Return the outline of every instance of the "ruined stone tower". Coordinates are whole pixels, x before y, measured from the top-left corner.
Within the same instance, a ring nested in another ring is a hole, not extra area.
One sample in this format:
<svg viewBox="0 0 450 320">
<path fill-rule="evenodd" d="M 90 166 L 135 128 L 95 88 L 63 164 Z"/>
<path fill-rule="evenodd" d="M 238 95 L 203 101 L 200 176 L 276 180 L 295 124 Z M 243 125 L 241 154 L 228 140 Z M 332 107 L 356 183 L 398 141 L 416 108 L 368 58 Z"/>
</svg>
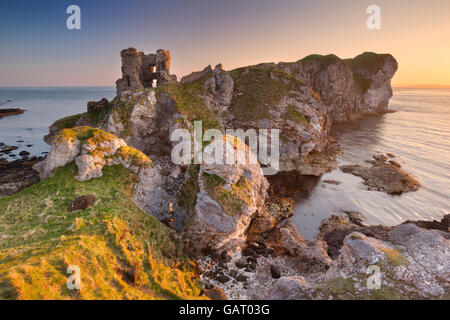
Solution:
<svg viewBox="0 0 450 320">
<path fill-rule="evenodd" d="M 129 90 L 141 90 L 145 88 L 152 87 L 155 79 L 157 87 L 168 83 L 173 83 L 177 81 L 176 76 L 170 74 L 170 52 L 167 50 L 160 49 L 156 51 L 156 54 L 145 54 L 141 51 L 138 51 L 134 48 L 130 47 L 121 51 L 122 68 L 122 78 L 116 81 L 117 94 L 119 95 L 123 92 Z"/>
</svg>

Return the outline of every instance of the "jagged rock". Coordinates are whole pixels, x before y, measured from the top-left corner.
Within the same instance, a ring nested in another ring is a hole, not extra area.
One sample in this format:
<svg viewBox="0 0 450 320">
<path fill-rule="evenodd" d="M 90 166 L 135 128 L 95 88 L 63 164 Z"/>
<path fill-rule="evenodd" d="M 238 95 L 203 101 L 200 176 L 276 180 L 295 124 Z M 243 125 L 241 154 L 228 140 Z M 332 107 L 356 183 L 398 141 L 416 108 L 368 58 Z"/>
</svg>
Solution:
<svg viewBox="0 0 450 320">
<path fill-rule="evenodd" d="M 385 261 L 386 257 L 385 252 L 388 251 L 393 250 L 393 247 L 386 242 L 374 238 L 368 237 L 361 233 L 357 232 L 353 232 L 345 238 L 342 248 L 341 248 L 339 257 L 335 265 L 339 265 L 339 268 L 349 270 L 359 270 L 369 265 L 374 265 L 383 261 Z"/>
<path fill-rule="evenodd" d="M 40 173 L 39 174 L 41 179 L 46 179 L 51 175 L 54 168 L 64 166 L 73 161 L 80 154 L 81 150 L 81 142 L 77 139 L 66 139 L 62 141 L 52 141 L 51 149 L 45 160 L 33 166 L 33 169 Z"/>
<path fill-rule="evenodd" d="M 263 241 L 265 235 L 279 223 L 284 220 L 290 218 L 293 214 L 294 201 L 290 198 L 286 198 L 278 197 L 274 195 L 270 195 L 266 200 L 264 210 L 258 212 L 252 221 L 247 232 L 248 241 L 250 242 Z"/>
<path fill-rule="evenodd" d="M 148 92 L 144 92 L 131 96 L 126 96 L 114 106 L 106 117 L 106 121 L 101 123 L 100 127 L 109 132 L 124 139 L 128 145 L 132 146 L 146 154 L 156 155 L 169 154 L 171 149 L 170 134 L 177 125 L 176 104 L 165 94 L 157 97 L 155 91 L 152 90 Z"/>
<path fill-rule="evenodd" d="M 205 296 L 212 300 L 227 300 L 227 297 L 225 293 L 222 289 L 219 288 L 214 286 L 215 287 L 209 288 L 211 289 L 205 288 L 202 293 Z"/>
<path fill-rule="evenodd" d="M 406 224 L 414 224 L 421 228 L 426 229 L 433 229 L 448 232 L 450 232 L 450 214 L 446 214 L 440 221 L 432 220 L 434 221 L 407 221 L 403 223 Z"/>
<path fill-rule="evenodd" d="M 281 272 L 278 266 L 272 264 L 270 267 L 270 270 L 272 278 L 277 279 L 279 279 L 281 276 Z"/>
<path fill-rule="evenodd" d="M 350 173 L 354 175 L 359 176 L 364 179 L 364 183 L 370 187 L 385 191 L 390 194 L 400 194 L 404 192 L 415 191 L 419 188 L 420 183 L 404 171 L 397 165 L 386 162 L 387 158 L 379 155 L 374 157 L 375 161 L 371 161 L 372 165 L 370 168 L 358 165 L 347 165 L 341 166 L 341 170 L 346 173 Z"/>
<path fill-rule="evenodd" d="M 24 113 L 25 110 L 19 109 L 21 108 L 18 108 L 14 109 L 0 109 L 0 120 L 3 117 L 14 115 L 16 115 Z"/>
<path fill-rule="evenodd" d="M 448 294 L 450 287 L 450 267 L 449 263 L 450 259 L 450 246 L 449 233 L 444 231 L 426 230 L 420 228 L 413 224 L 404 224 L 394 228 L 391 233 L 394 243 L 401 246 L 409 257 L 404 266 L 397 268 L 395 275 L 395 279 L 401 283 L 409 283 L 408 289 L 413 292 L 421 296 L 430 297 Z M 412 259 L 412 264 L 407 261 Z"/>
<path fill-rule="evenodd" d="M 231 154 L 239 149 L 249 156 L 249 161 L 245 164 L 237 164 L 231 165 L 202 163 L 198 179 L 200 190 L 197 195 L 197 201 L 194 214 L 185 232 L 185 237 L 188 241 L 187 246 L 190 250 L 200 251 L 204 248 L 209 248 L 214 251 L 234 249 L 242 245 L 246 238 L 245 232 L 256 212 L 263 207 L 268 184 L 255 157 L 244 143 L 236 138 L 226 135 L 221 139 L 215 140 L 205 148 L 204 154 L 213 155 L 218 145 L 223 143 L 223 154 Z"/>
<path fill-rule="evenodd" d="M 338 215 L 334 215 L 322 221 L 319 234 L 317 238 L 326 242 L 327 244 L 327 252 L 332 259 L 336 259 L 338 257 L 345 238 L 353 232 L 358 232 L 370 237 L 385 241 L 389 241 L 391 239 L 389 233 L 392 228 L 383 226 L 366 226 L 359 223 L 358 225 Z"/>
<path fill-rule="evenodd" d="M 309 288 L 309 285 L 305 278 L 301 276 L 292 276 L 290 277 L 282 277 L 278 279 L 268 294 L 265 298 L 265 300 L 306 300 L 307 298 L 303 291 Z"/>
<path fill-rule="evenodd" d="M 231 104 L 224 115 L 222 121 L 233 128 L 278 129 L 280 133 L 279 141 L 280 165 L 279 171 L 300 170 L 305 163 L 309 162 L 308 157 L 311 153 L 323 151 L 327 144 L 331 122 L 327 113 L 327 108 L 320 102 L 320 98 L 306 85 L 298 79 L 270 64 L 240 68 L 229 72 L 234 81 L 234 92 Z M 267 159 L 263 154 L 259 154 L 259 158 L 262 163 L 268 163 Z M 272 141 L 268 141 L 269 149 L 272 145 Z"/>
<path fill-rule="evenodd" d="M 295 261 L 298 261 L 298 268 L 307 271 L 322 271 L 328 269 L 332 262 L 332 261 L 328 255 L 326 243 L 320 240 L 305 240 L 298 232 L 296 227 L 293 222 L 287 220 L 279 225 L 269 233 L 266 239 L 266 245 L 274 249 L 277 255 L 283 255 L 293 257 Z"/>
<path fill-rule="evenodd" d="M 52 141 L 52 147 L 48 156 L 45 160 L 32 167 L 39 172 L 42 179 L 49 177 L 55 168 L 63 166 L 74 161 L 78 168 L 77 179 L 83 181 L 103 176 L 102 170 L 105 165 L 121 165 L 132 171 L 138 176 L 139 180 L 134 189 L 134 199 L 141 208 L 148 213 L 153 215 L 159 219 L 164 219 L 169 210 L 169 198 L 166 192 L 162 187 L 163 182 L 159 171 L 145 154 L 133 148 L 127 146 L 123 140 L 113 135 L 102 130 L 88 127 L 74 127 L 76 128 L 62 130 Z"/>
<path fill-rule="evenodd" d="M 203 71 L 194 72 L 182 78 L 180 82 L 182 84 L 189 84 L 198 81 L 206 76 L 211 73 L 212 73 L 212 70 L 211 65 L 209 65 L 202 70 Z"/>
<path fill-rule="evenodd" d="M 294 75 L 312 87 L 327 107 L 330 116 L 333 121 L 346 121 L 359 119 L 362 115 L 387 112 L 389 99 L 393 96 L 390 81 L 399 66 L 396 61 L 390 54 L 378 54 L 367 52 L 352 59 L 343 60 L 334 55 L 311 55 L 293 63 L 279 63 L 279 68 Z"/>
<path fill-rule="evenodd" d="M 28 159 L 23 159 L 17 160 L 10 162 L 0 160 L 0 197 L 15 194 L 32 185 L 40 181 L 38 173 L 31 167 L 42 160 L 41 158 L 32 157 Z"/>
<path fill-rule="evenodd" d="M 87 112 L 91 114 L 95 114 L 100 112 L 109 106 L 109 101 L 105 98 L 102 99 L 98 101 L 91 101 L 87 103 Z"/>
</svg>

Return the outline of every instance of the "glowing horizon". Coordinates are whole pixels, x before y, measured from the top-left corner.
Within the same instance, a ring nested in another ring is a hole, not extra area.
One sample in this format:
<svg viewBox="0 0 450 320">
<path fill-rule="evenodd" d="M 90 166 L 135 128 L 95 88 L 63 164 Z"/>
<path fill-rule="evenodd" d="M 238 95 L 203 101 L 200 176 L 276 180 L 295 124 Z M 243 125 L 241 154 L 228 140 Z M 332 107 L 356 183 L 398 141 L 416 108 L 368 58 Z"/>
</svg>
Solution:
<svg viewBox="0 0 450 320">
<path fill-rule="evenodd" d="M 227 70 L 263 62 L 295 61 L 311 54 L 334 54 L 342 58 L 352 58 L 366 51 L 392 54 L 399 63 L 399 69 L 392 81 L 394 87 L 450 87 L 450 18 L 450 2 L 443 0 L 420 1 L 416 0 L 403 0 L 393 1 L 383 0 L 367 1 L 343 0 L 339 2 L 322 0 L 315 1 L 289 0 L 272 1 L 266 0 L 229 1 L 223 2 L 202 0 L 182 1 L 91 1 L 81 0 L 76 2 L 81 7 L 82 29 L 70 31 L 65 26 L 67 3 L 59 3 L 24 1 L 0 5 L 0 33 L 2 41 L 0 52 L 0 86 L 114 86 L 114 82 L 120 77 L 120 50 L 132 46 L 145 52 L 153 52 L 158 48 L 170 49 L 172 58 L 171 71 L 180 78 L 193 71 L 201 70 L 207 65 L 221 63 Z M 382 30 L 368 30 L 366 26 L 366 8 L 373 3 L 381 7 Z"/>
</svg>

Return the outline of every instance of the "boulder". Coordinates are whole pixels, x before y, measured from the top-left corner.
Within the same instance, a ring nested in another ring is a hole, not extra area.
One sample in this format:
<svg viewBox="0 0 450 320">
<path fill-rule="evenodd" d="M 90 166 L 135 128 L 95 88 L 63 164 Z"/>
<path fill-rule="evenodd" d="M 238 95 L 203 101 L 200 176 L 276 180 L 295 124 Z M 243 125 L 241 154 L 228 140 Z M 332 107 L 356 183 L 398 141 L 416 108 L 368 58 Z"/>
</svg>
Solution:
<svg viewBox="0 0 450 320">
<path fill-rule="evenodd" d="M 134 191 L 134 200 L 143 210 L 159 219 L 164 219 L 169 211 L 170 198 L 162 187 L 163 180 L 158 170 L 147 156 L 141 152 L 133 148 L 126 145 L 125 141 L 113 135 L 102 130 L 88 127 L 74 127 L 76 128 L 62 130 L 52 141 L 52 147 L 48 156 L 45 160 L 35 165 L 34 168 L 39 172 L 42 179 L 49 177 L 55 168 L 63 166 L 73 161 L 77 164 L 78 172 L 75 178 L 81 181 L 85 181 L 102 176 L 104 166 L 120 165 L 134 172 L 138 177 L 138 181 L 135 186 Z"/>
<path fill-rule="evenodd" d="M 243 164 L 211 164 L 203 163 L 200 168 L 198 179 L 200 189 L 197 195 L 197 201 L 194 215 L 185 231 L 185 237 L 188 242 L 187 247 L 191 250 L 199 252 L 203 249 L 208 248 L 214 251 L 232 250 L 242 246 L 246 239 L 246 230 L 257 211 L 263 209 L 268 183 L 255 157 L 244 143 L 237 138 L 225 135 L 222 139 L 217 139 L 205 148 L 204 154 L 212 155 L 218 146 L 223 143 L 223 154 L 230 154 L 239 149 L 249 156 L 249 161 Z"/>
<path fill-rule="evenodd" d="M 369 187 L 384 191 L 390 194 L 401 194 L 404 192 L 417 191 L 420 185 L 418 181 L 400 168 L 397 164 L 393 164 L 389 162 L 386 162 L 387 158 L 383 156 L 384 157 L 374 157 L 375 161 L 371 161 L 372 167 L 367 167 L 359 165 L 344 165 L 339 168 L 345 173 L 350 173 L 363 179 L 365 184 Z"/>
<path fill-rule="evenodd" d="M 79 210 L 84 210 L 94 205 L 96 201 L 96 197 L 91 194 L 87 194 L 89 195 L 84 195 L 73 200 L 69 203 L 69 212 L 71 212 Z"/>
<path fill-rule="evenodd" d="M 292 276 L 288 277 L 282 277 L 278 279 L 270 290 L 264 300 L 305 300 L 309 297 L 304 293 L 305 289 L 309 289 L 309 285 L 305 278 L 301 276 Z"/>
<path fill-rule="evenodd" d="M 265 244 L 276 251 L 274 252 L 279 256 L 284 256 L 291 257 L 296 263 L 298 268 L 304 271 L 312 272 L 323 271 L 328 269 L 332 263 L 332 261 L 328 255 L 326 243 L 320 240 L 306 240 L 299 234 L 294 223 L 288 220 L 280 224 L 267 235 Z"/>
</svg>

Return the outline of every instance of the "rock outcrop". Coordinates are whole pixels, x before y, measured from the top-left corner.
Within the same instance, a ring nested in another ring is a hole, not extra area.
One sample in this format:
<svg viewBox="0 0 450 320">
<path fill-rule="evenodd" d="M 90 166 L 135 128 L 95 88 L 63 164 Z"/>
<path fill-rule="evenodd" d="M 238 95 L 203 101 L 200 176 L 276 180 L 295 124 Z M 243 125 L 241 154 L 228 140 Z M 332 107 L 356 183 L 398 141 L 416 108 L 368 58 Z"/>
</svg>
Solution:
<svg viewBox="0 0 450 320">
<path fill-rule="evenodd" d="M 330 116 L 333 121 L 341 121 L 356 120 L 366 114 L 374 114 L 387 112 L 389 100 L 392 96 L 391 80 L 398 68 L 396 59 L 388 54 L 378 54 L 366 52 L 354 58 L 343 60 L 334 55 L 311 55 L 293 63 L 279 63 L 277 67 L 292 74 L 312 87 L 327 107 Z"/>
<path fill-rule="evenodd" d="M 0 197 L 5 196 L 11 195 L 15 194 L 32 185 L 40 181 L 38 173 L 32 168 L 38 162 L 42 161 L 42 158 L 30 157 L 32 158 L 25 158 L 16 160 L 11 162 L 5 161 L 0 160 Z"/>
<path fill-rule="evenodd" d="M 250 158 L 247 163 L 230 165 L 222 164 L 201 164 L 198 176 L 199 191 L 197 197 L 194 214 L 184 233 L 187 243 L 187 247 L 194 252 L 200 252 L 205 249 L 216 251 L 233 250 L 243 245 L 246 239 L 246 232 L 251 221 L 257 212 L 263 210 L 268 183 L 263 174 L 262 170 L 255 157 L 244 143 L 236 137 L 224 135 L 222 141 L 216 140 L 205 148 L 204 154 L 213 155 L 218 145 L 223 143 L 223 154 L 234 154 L 241 151 Z"/>
<path fill-rule="evenodd" d="M 76 180 L 83 181 L 101 177 L 104 166 L 120 165 L 134 172 L 138 176 L 139 182 L 135 185 L 134 200 L 143 210 L 159 219 L 163 219 L 169 211 L 169 202 L 167 194 L 161 187 L 163 183 L 159 170 L 145 154 L 129 146 L 121 139 L 100 129 L 85 126 L 61 130 L 52 140 L 51 149 L 46 159 L 32 167 L 39 172 L 41 179 L 45 179 L 51 176 L 55 168 L 64 166 L 74 161 L 78 169 Z"/>
<path fill-rule="evenodd" d="M 222 288 L 230 299 L 287 299 L 291 300 L 320 299 L 447 299 L 450 288 L 450 268 L 448 262 L 450 258 L 450 233 L 439 229 L 422 229 L 411 223 L 390 227 L 357 225 L 342 217 L 335 216 L 324 222 L 318 239 L 308 241 L 306 247 L 301 244 L 306 242 L 296 232 L 296 228 L 289 228 L 289 222 L 280 224 L 274 231 L 283 235 L 279 237 L 267 237 L 268 242 L 259 242 L 248 246 L 241 252 L 226 260 L 221 256 L 218 261 L 206 260 L 201 264 L 205 269 L 203 281 Z M 321 260 L 311 263 L 310 257 L 328 257 L 324 250 L 329 245 L 336 249 L 326 268 L 317 268 Z M 270 252 L 265 246 L 274 241 L 280 245 Z M 340 239 L 327 237 L 328 234 L 335 234 L 344 233 Z M 441 222 L 433 224 L 440 228 L 450 217 L 446 216 Z M 244 284 L 235 280 L 239 274 L 245 276 Z M 272 276 L 274 268 L 277 272 L 277 277 Z M 319 245 L 323 250 L 312 250 Z M 313 268 L 305 268 L 309 264 Z"/>
<path fill-rule="evenodd" d="M 402 194 L 403 192 L 416 191 L 420 185 L 418 181 L 402 170 L 400 165 L 396 162 L 392 161 L 387 162 L 387 157 L 380 155 L 374 156 L 374 160 L 368 161 L 372 166 L 370 168 L 358 165 L 347 165 L 341 166 L 341 170 L 346 173 L 350 173 L 363 179 L 365 184 L 371 188 L 377 190 L 381 190 L 391 194 Z"/>
<path fill-rule="evenodd" d="M 390 80 L 397 69 L 397 64 L 393 56 L 365 53 L 353 59 L 342 60 L 335 56 L 310 56 L 293 63 L 268 63 L 226 71 L 219 64 L 213 70 L 210 66 L 186 76 L 178 83 L 173 79 L 158 82 L 157 90 L 150 85 L 158 77 L 169 74 L 170 57 L 167 51 L 158 50 L 156 54 L 146 55 L 132 48 L 121 51 L 123 78 L 117 81 L 118 96 L 109 106 L 100 108 L 100 113 L 95 106 L 94 118 L 79 117 L 72 125 L 87 125 L 96 126 L 114 134 L 123 139 L 130 145 L 150 155 L 168 152 L 172 146 L 168 138 L 171 131 L 178 127 L 191 128 L 193 120 L 202 120 L 204 128 L 229 129 L 270 129 L 279 129 L 280 171 L 296 170 L 307 175 L 321 175 L 335 165 L 334 160 L 339 151 L 330 141 L 329 131 L 333 121 L 355 120 L 363 115 L 387 111 L 387 104 L 392 94 Z M 258 155 L 265 166 L 264 155 Z M 269 138 L 268 149 L 273 145 Z"/>
</svg>

